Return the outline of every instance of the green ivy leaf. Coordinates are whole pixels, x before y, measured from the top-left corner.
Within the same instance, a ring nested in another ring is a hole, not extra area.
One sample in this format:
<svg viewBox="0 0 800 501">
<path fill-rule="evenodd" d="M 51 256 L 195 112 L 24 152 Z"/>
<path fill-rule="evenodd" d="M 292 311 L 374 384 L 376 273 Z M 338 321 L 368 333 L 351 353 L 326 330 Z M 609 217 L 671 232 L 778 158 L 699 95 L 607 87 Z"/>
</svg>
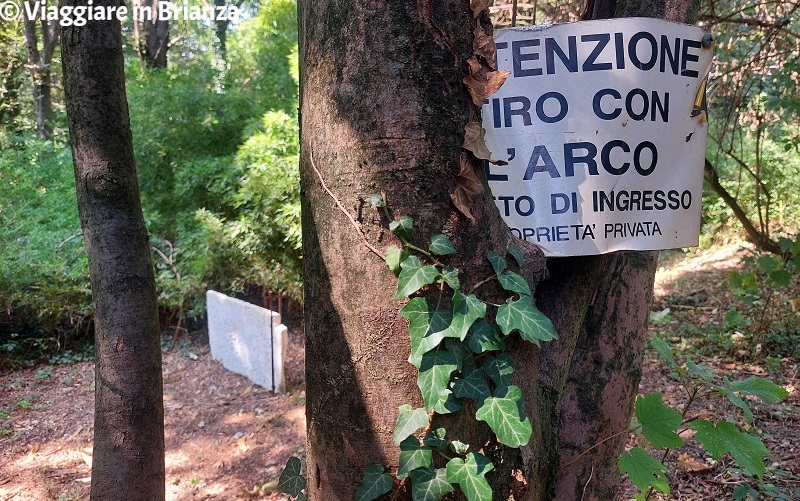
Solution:
<svg viewBox="0 0 800 501">
<path fill-rule="evenodd" d="M 483 318 L 486 314 L 486 304 L 481 301 L 473 294 L 463 296 L 459 291 L 455 291 L 453 298 L 453 311 L 452 322 L 448 333 L 444 336 L 458 338 L 463 341 L 466 337 L 470 329 L 477 319 Z"/>
<path fill-rule="evenodd" d="M 527 444 L 532 434 L 532 427 L 530 421 L 521 410 L 522 393 L 517 386 L 511 386 L 507 388 L 497 388 L 502 396 L 498 396 L 486 398 L 480 405 L 476 413 L 476 418 L 487 423 L 495 434 L 501 443 L 510 447 L 520 447 Z"/>
<path fill-rule="evenodd" d="M 540 341 L 547 341 L 559 338 L 557 332 L 551 321 L 533 305 L 531 298 L 523 295 L 516 302 L 509 298 L 506 303 L 499 307 L 496 319 L 497 323 L 504 334 L 508 335 L 515 331 L 519 331 L 523 339 L 534 343 L 538 346 Z"/>
<path fill-rule="evenodd" d="M 635 447 L 619 455 L 618 464 L 620 471 L 628 474 L 631 481 L 640 491 L 645 492 L 649 486 L 657 491 L 668 495 L 670 491 L 667 479 L 664 473 L 667 469 L 664 465 L 649 455 L 645 450 L 638 447 Z"/>
<path fill-rule="evenodd" d="M 458 400 L 453 394 L 451 390 L 445 390 L 445 397 L 437 403 L 434 407 L 434 411 L 438 414 L 445 415 L 443 414 L 453 413 L 462 410 L 462 405 Z"/>
<path fill-rule="evenodd" d="M 405 404 L 399 407 L 399 415 L 397 419 L 394 431 L 394 444 L 399 445 L 404 440 L 418 430 L 428 424 L 428 414 L 424 408 L 413 409 L 411 405 Z"/>
<path fill-rule="evenodd" d="M 406 248 L 401 249 L 394 245 L 391 245 L 386 251 L 385 261 L 392 272 L 397 278 L 401 270 L 400 263 L 408 257 L 408 249 Z"/>
<path fill-rule="evenodd" d="M 497 326 L 489 324 L 483 320 L 479 320 L 473 325 L 472 332 L 467 341 L 469 349 L 478 354 L 488 351 L 501 351 L 506 349 L 505 341 L 501 338 L 499 329 Z"/>
<path fill-rule="evenodd" d="M 716 426 L 707 420 L 699 419 L 691 423 L 691 427 L 697 431 L 695 437 L 716 461 L 726 453 L 730 453 L 734 460 L 751 475 L 761 478 L 765 467 L 762 459 L 771 454 L 758 436 L 742 432 L 732 423 L 725 421 L 718 422 Z"/>
<path fill-rule="evenodd" d="M 394 299 L 398 300 L 414 293 L 424 286 L 432 283 L 438 278 L 439 274 L 438 270 L 434 267 L 429 265 L 423 265 L 418 257 L 411 255 L 400 263 L 401 269 L 398 279 L 397 292 Z"/>
<path fill-rule="evenodd" d="M 385 494 L 391 490 L 393 483 L 392 475 L 384 472 L 384 467 L 381 465 L 372 465 L 366 470 L 361 484 L 356 494 L 355 501 L 371 501 Z"/>
<path fill-rule="evenodd" d="M 446 432 L 446 428 L 439 428 L 433 429 L 428 431 L 423 440 L 424 444 L 429 446 L 438 450 L 443 450 L 447 445 L 447 441 L 445 440 Z"/>
<path fill-rule="evenodd" d="M 675 431 L 680 427 L 682 420 L 680 413 L 663 405 L 662 393 L 653 393 L 646 396 L 637 398 L 635 405 L 635 414 L 642 427 L 643 434 L 653 447 L 658 449 L 665 448 L 676 448 L 683 445 L 683 441 Z"/>
<path fill-rule="evenodd" d="M 420 388 L 425 406 L 429 411 L 434 409 L 439 403 L 445 401 L 450 393 L 448 389 L 451 374 L 457 369 L 457 361 L 455 356 L 447 350 L 440 349 L 426 353 L 422 358 L 422 362 L 419 369 L 418 380 L 418 387 Z"/>
<path fill-rule="evenodd" d="M 448 237 L 443 234 L 436 234 L 431 237 L 431 243 L 429 249 L 433 254 L 440 255 L 446 255 L 453 254 L 457 251 L 452 244 Z"/>
<path fill-rule="evenodd" d="M 400 220 L 392 221 L 389 226 L 390 232 L 395 235 L 407 242 L 411 242 L 411 233 L 413 225 L 413 219 L 408 216 L 401 216 Z"/>
<path fill-rule="evenodd" d="M 517 293 L 531 297 L 532 293 L 526 280 L 518 274 L 511 271 L 507 271 L 497 275 L 498 281 L 503 288 L 508 291 Z"/>
<path fill-rule="evenodd" d="M 465 365 L 474 365 L 474 358 L 472 353 L 464 343 L 454 338 L 448 338 L 444 340 L 444 345 L 446 350 L 453 354 L 457 362 L 457 370 L 461 371 Z"/>
<path fill-rule="evenodd" d="M 511 374 L 515 371 L 513 361 L 507 353 L 502 353 L 495 358 L 493 357 L 487 357 L 486 362 L 483 367 L 484 372 L 493 380 L 496 385 L 501 386 L 507 386 L 510 384 Z"/>
<path fill-rule="evenodd" d="M 290 457 L 287 462 L 285 467 L 279 478 L 279 481 L 276 489 L 280 492 L 296 497 L 300 495 L 306 486 L 306 480 L 301 474 L 301 462 L 299 458 L 295 457 Z"/>
<path fill-rule="evenodd" d="M 481 368 L 467 367 L 464 371 L 464 377 L 453 382 L 453 392 L 456 397 L 461 398 L 470 398 L 475 400 L 479 403 L 491 396 L 490 389 L 484 377 L 484 373 Z"/>
<path fill-rule="evenodd" d="M 524 256 L 521 250 L 516 247 L 512 245 L 508 245 L 507 251 L 515 260 L 520 268 L 524 266 Z"/>
<path fill-rule="evenodd" d="M 774 287 L 784 287 L 790 285 L 792 282 L 792 276 L 787 270 L 783 269 L 778 269 L 770 272 L 769 277 L 769 284 Z"/>
<path fill-rule="evenodd" d="M 450 333 L 449 328 L 452 322 L 452 312 L 448 310 L 441 310 L 433 311 L 424 298 L 417 297 L 410 300 L 408 304 L 400 310 L 400 314 L 408 320 L 411 346 L 411 354 L 408 361 L 419 369 L 424 354 L 439 345 L 444 338 Z"/>
<path fill-rule="evenodd" d="M 447 473 L 445 468 L 436 470 L 430 469 L 420 469 L 414 470 L 409 474 L 412 482 L 412 501 L 439 501 L 446 494 L 454 491 L 454 487 L 447 479 Z"/>
<path fill-rule="evenodd" d="M 488 260 L 489 260 L 496 275 L 498 275 L 504 271 L 508 267 L 505 258 L 492 251 L 490 251 L 487 256 Z"/>
<path fill-rule="evenodd" d="M 432 448 L 425 446 L 421 446 L 417 437 L 410 436 L 400 443 L 400 447 L 399 464 L 397 474 L 397 479 L 404 479 L 413 470 L 430 466 L 432 462 Z"/>
<path fill-rule="evenodd" d="M 765 402 L 772 403 L 776 403 L 785 400 L 788 396 L 788 391 L 784 388 L 764 378 L 752 376 L 744 380 L 732 382 L 725 380 L 725 385 L 731 390 L 738 393 L 755 396 Z"/>
<path fill-rule="evenodd" d="M 652 336 L 650 340 L 651 345 L 656 351 L 661 358 L 674 368 L 679 367 L 675 360 L 672 352 L 668 344 L 657 336 Z"/>
<path fill-rule="evenodd" d="M 387 207 L 384 200 L 381 194 L 373 194 L 369 196 L 370 206 L 373 208 Z"/>
<path fill-rule="evenodd" d="M 442 278 L 450 287 L 453 291 L 458 291 L 460 287 L 460 281 L 458 276 L 459 272 L 458 268 L 443 267 L 442 272 Z"/>
<path fill-rule="evenodd" d="M 461 489 L 468 501 L 492 501 L 492 491 L 485 477 L 486 474 L 493 469 L 492 463 L 485 457 L 477 453 L 469 453 L 466 457 L 466 461 L 460 458 L 453 458 L 446 465 L 447 479 L 450 483 L 458 483 Z"/>
</svg>

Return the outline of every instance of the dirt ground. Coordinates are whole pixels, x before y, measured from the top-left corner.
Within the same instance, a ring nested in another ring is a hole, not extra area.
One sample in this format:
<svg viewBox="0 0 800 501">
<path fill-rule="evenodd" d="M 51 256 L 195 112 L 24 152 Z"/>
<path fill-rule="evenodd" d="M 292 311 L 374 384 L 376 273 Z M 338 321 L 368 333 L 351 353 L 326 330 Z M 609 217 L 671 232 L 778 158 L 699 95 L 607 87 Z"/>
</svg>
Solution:
<svg viewBox="0 0 800 501">
<path fill-rule="evenodd" d="M 167 500 L 195 500 L 286 499 L 285 495 L 258 488 L 277 478 L 290 455 L 305 456 L 304 361 L 302 329 L 291 325 L 286 394 L 275 395 L 228 371 L 211 359 L 207 346 L 192 342 L 164 354 Z M 45 365 L 0 375 L 0 501 L 88 500 L 92 445 L 93 363 Z M 680 346 L 689 342 L 677 328 L 688 322 L 700 325 L 722 321 L 729 304 L 726 282 L 727 271 L 739 266 L 741 252 L 734 246 L 684 257 L 675 253 L 664 255 L 657 279 L 653 312 L 671 311 L 665 321 L 652 323 L 651 329 L 674 334 L 670 340 Z M 732 379 L 743 379 L 751 375 L 768 376 L 791 391 L 788 401 L 778 404 L 751 403 L 756 417 L 756 424 L 773 456 L 767 459 L 767 481 L 785 493 L 783 499 L 800 499 L 800 420 L 798 382 L 798 360 L 786 358 L 770 369 L 740 359 L 734 350 L 723 353 L 693 356 L 695 361 L 709 366 Z M 689 445 L 669 453 L 671 496 L 667 499 L 684 500 L 732 499 L 733 490 L 747 480 L 727 458 L 715 463 L 697 446 Z M 663 363 L 652 357 L 646 361 L 640 392 L 663 391 L 665 403 L 678 407 L 686 400 L 686 392 L 673 381 Z M 716 420 L 734 412 L 730 405 L 718 399 L 692 410 L 691 415 Z M 623 499 L 634 493 L 625 479 Z"/>
</svg>

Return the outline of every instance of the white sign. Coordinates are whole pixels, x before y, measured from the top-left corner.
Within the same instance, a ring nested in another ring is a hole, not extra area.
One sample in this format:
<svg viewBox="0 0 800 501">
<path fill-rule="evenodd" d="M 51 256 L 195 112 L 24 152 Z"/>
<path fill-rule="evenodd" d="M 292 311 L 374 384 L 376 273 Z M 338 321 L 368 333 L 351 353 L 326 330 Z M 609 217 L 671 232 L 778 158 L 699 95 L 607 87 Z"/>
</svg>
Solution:
<svg viewBox="0 0 800 501">
<path fill-rule="evenodd" d="M 508 161 L 507 165 L 486 164 L 486 172 L 495 201 L 514 235 L 539 245 L 547 256 L 591 255 L 621 250 L 653 250 L 697 245 L 700 223 L 704 157 L 708 138 L 703 93 L 712 58 L 711 38 L 704 43 L 705 29 L 644 17 L 571 23 L 542 28 L 533 27 L 499 30 L 496 35 L 498 69 L 512 72 L 503 86 L 484 103 L 482 110 L 487 146 L 496 160 Z"/>
</svg>

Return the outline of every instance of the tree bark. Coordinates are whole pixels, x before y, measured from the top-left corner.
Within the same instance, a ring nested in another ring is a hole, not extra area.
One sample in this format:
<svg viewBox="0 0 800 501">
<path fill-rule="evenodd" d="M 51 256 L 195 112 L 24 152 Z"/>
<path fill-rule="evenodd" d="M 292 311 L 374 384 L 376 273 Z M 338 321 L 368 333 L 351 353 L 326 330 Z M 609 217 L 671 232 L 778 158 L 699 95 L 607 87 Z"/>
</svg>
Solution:
<svg viewBox="0 0 800 501">
<path fill-rule="evenodd" d="M 93 21 L 82 27 L 65 27 L 62 40 L 62 56 L 67 114 L 74 165 L 78 206 L 88 260 L 95 315 L 95 413 L 91 497 L 97 500 L 157 500 L 165 497 L 163 413 L 160 336 L 157 313 L 155 282 L 146 229 L 141 209 L 126 97 L 120 22 Z M 118 5 L 117 0 L 98 0 L 95 5 Z M 80 0 L 66 0 L 65 5 L 77 5 Z"/>
<path fill-rule="evenodd" d="M 140 55 L 148 68 L 158 68 L 163 69 L 167 67 L 167 54 L 169 46 L 169 21 L 159 19 L 159 12 L 162 7 L 162 0 L 144 0 L 144 7 L 150 8 L 152 13 L 150 18 L 146 18 L 142 20 L 143 43 L 140 39 Z"/>
<path fill-rule="evenodd" d="M 431 234 L 445 231 L 457 249 L 451 265 L 461 268 L 466 287 L 492 274 L 485 253 L 504 249 L 512 237 L 502 220 L 487 187 L 471 208 L 474 225 L 449 202 L 456 183 L 465 124 L 480 118 L 463 85 L 475 26 L 467 0 L 411 0 L 387 2 L 348 0 L 303 1 L 299 3 L 301 84 L 301 177 L 307 366 L 308 476 L 311 500 L 351 500 L 368 465 L 379 463 L 396 472 L 399 450 L 391 441 L 399 404 L 421 405 L 415 370 L 407 361 L 409 350 L 407 324 L 397 313 L 402 305 L 392 300 L 396 280 L 382 260 L 367 250 L 360 234 L 381 251 L 397 241 L 387 230 L 388 221 L 369 207 L 369 195 L 385 191 L 391 210 L 414 217 L 417 242 L 425 242 Z M 561 339 L 538 348 L 530 343 L 517 342 L 510 346 L 517 370 L 511 381 L 525 393 L 525 411 L 533 423 L 534 435 L 529 445 L 517 450 L 486 443 L 486 428 L 461 419 L 456 431 L 493 458 L 495 469 L 487 475 L 498 499 L 613 499 L 620 481 L 616 458 L 625 443 L 624 433 L 571 464 L 580 453 L 604 439 L 628 428 L 640 376 L 657 252 L 622 252 L 609 255 L 546 260 L 532 245 L 516 240 L 528 257 L 524 275 L 536 285 L 536 305 L 554 321 Z M 597 1 L 591 9 L 648 16 L 657 11 L 635 11 L 624 1 L 610 7 Z M 353 228 L 336 201 L 358 221 L 359 231 Z M 677 12 L 676 0 L 659 12 Z M 489 32 L 485 13 L 479 20 Z"/>
<path fill-rule="evenodd" d="M 39 41 L 36 26 L 36 21 L 23 16 L 28 59 L 29 72 L 32 85 L 38 136 L 44 140 L 49 139 L 52 135 L 52 73 L 51 68 L 52 60 L 59 36 L 60 30 L 60 24 L 56 21 L 48 22 L 41 19 L 40 24 L 42 32 L 42 51 L 39 50 Z M 31 0 L 26 1 L 33 4 Z"/>
</svg>

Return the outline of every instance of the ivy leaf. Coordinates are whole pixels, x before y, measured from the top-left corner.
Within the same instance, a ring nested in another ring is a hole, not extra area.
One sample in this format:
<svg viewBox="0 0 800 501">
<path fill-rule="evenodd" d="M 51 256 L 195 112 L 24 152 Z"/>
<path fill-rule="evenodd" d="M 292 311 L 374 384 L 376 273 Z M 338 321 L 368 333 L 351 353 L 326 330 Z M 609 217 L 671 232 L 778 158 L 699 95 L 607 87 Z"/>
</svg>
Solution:
<svg viewBox="0 0 800 501">
<path fill-rule="evenodd" d="M 453 382 L 453 392 L 456 397 L 461 398 L 470 398 L 475 400 L 479 403 L 491 396 L 490 389 L 484 377 L 484 373 L 481 368 L 467 367 L 465 370 L 464 377 Z"/>
<path fill-rule="evenodd" d="M 487 423 L 495 434 L 501 443 L 510 447 L 519 447 L 528 443 L 532 434 L 532 427 L 530 421 L 521 410 L 522 394 L 518 387 L 512 386 L 507 388 L 499 389 L 502 396 L 486 398 L 480 405 L 476 413 L 476 418 Z"/>
<path fill-rule="evenodd" d="M 499 386 L 508 386 L 510 383 L 511 374 L 515 371 L 512 358 L 506 353 L 502 353 L 497 357 L 487 357 L 487 361 L 483 367 L 484 372 Z"/>
<path fill-rule="evenodd" d="M 619 455 L 618 464 L 620 471 L 628 474 L 631 481 L 640 491 L 645 492 L 648 487 L 665 494 L 669 494 L 670 491 L 667 479 L 665 475 L 666 467 L 661 463 L 649 455 L 645 450 L 638 447 L 635 447 Z"/>
<path fill-rule="evenodd" d="M 483 318 L 486 314 L 486 304 L 481 301 L 473 294 L 463 296 L 459 291 L 455 291 L 453 298 L 453 316 L 451 325 L 448 333 L 444 336 L 458 338 L 462 341 L 465 339 L 470 329 L 477 319 Z"/>
<path fill-rule="evenodd" d="M 510 271 L 506 271 L 497 275 L 498 281 L 503 288 L 508 291 L 514 292 L 531 297 L 532 293 L 526 280 L 518 274 Z"/>
<path fill-rule="evenodd" d="M 481 319 L 473 325 L 472 333 L 467 342 L 469 349 L 478 354 L 488 351 L 500 351 L 505 350 L 506 346 L 504 341 L 500 336 L 500 330 L 494 325 L 489 324 Z"/>
<path fill-rule="evenodd" d="M 467 444 L 458 440 L 455 440 L 450 443 L 451 447 L 455 453 L 460 454 L 466 454 L 469 448 L 469 444 Z"/>
<path fill-rule="evenodd" d="M 461 489 L 468 501 L 492 501 L 492 491 L 485 477 L 486 474 L 493 469 L 493 465 L 489 459 L 477 453 L 469 453 L 466 457 L 466 461 L 460 458 L 453 458 L 446 465 L 447 479 L 450 483 L 458 483 Z"/>
<path fill-rule="evenodd" d="M 401 249 L 394 245 L 391 245 L 386 251 L 385 261 L 392 272 L 397 278 L 401 270 L 400 263 L 408 257 L 408 248 Z"/>
<path fill-rule="evenodd" d="M 421 446 L 417 437 L 410 436 L 401 442 L 400 447 L 399 464 L 397 474 L 398 479 L 405 478 L 413 470 L 430 466 L 432 462 L 432 448 L 425 446 Z"/>
<path fill-rule="evenodd" d="M 457 361 L 455 356 L 447 350 L 440 350 L 442 349 L 426 353 L 422 358 L 422 362 L 419 368 L 418 385 L 421 391 L 425 407 L 430 411 L 439 403 L 447 399 L 449 392 L 448 387 L 451 375 L 457 368 Z"/>
<path fill-rule="evenodd" d="M 514 258 L 520 268 L 524 266 L 524 256 L 521 250 L 516 247 L 510 244 L 507 248 L 507 252 Z"/>
<path fill-rule="evenodd" d="M 445 494 L 455 491 L 452 485 L 447 479 L 447 473 L 445 468 L 436 470 L 430 469 L 423 470 L 419 469 L 411 471 L 410 476 L 412 483 L 412 501 L 439 501 Z"/>
<path fill-rule="evenodd" d="M 717 460 L 726 453 L 730 453 L 734 460 L 751 475 L 761 478 L 765 467 L 762 459 L 771 454 L 758 436 L 742 432 L 732 423 L 725 421 L 718 422 L 716 426 L 707 420 L 699 419 L 691 423 L 691 427 L 697 431 L 695 437 L 711 455 L 713 459 Z"/>
<path fill-rule="evenodd" d="M 508 267 L 505 258 L 492 251 L 490 251 L 487 256 L 488 260 L 489 260 L 496 275 L 498 275 L 504 271 Z"/>
<path fill-rule="evenodd" d="M 474 358 L 472 353 L 464 343 L 453 338 L 447 338 L 444 343 L 445 349 L 455 356 L 457 363 L 457 370 L 461 371 L 465 365 L 474 365 Z"/>
<path fill-rule="evenodd" d="M 373 194 L 369 196 L 370 205 L 373 209 L 374 208 L 386 207 L 386 205 L 382 195 L 380 194 Z"/>
<path fill-rule="evenodd" d="M 443 398 L 438 401 L 434 407 L 434 411 L 438 414 L 442 415 L 455 412 L 462 410 L 462 405 L 458 400 L 453 394 L 451 390 L 445 390 Z"/>
<path fill-rule="evenodd" d="M 668 344 L 657 336 L 652 336 L 650 340 L 651 345 L 656 351 L 661 358 L 674 368 L 679 367 L 675 360 L 672 352 Z"/>
<path fill-rule="evenodd" d="M 407 242 L 411 241 L 411 233 L 413 225 L 413 219 L 410 217 L 405 215 L 400 217 L 400 220 L 392 221 L 389 226 L 390 232 L 395 235 Z"/>
<path fill-rule="evenodd" d="M 301 462 L 299 458 L 293 456 L 289 458 L 284 469 L 279 478 L 279 481 L 276 490 L 294 497 L 298 497 L 306 486 L 306 480 L 301 474 Z"/>
<path fill-rule="evenodd" d="M 442 272 L 442 278 L 450 287 L 453 291 L 458 291 L 460 287 L 460 281 L 458 276 L 459 272 L 458 268 L 443 267 Z"/>
<path fill-rule="evenodd" d="M 731 382 L 725 379 L 725 385 L 731 390 L 738 393 L 755 396 L 765 402 L 772 403 L 776 403 L 782 401 L 788 397 L 788 390 L 764 378 L 752 376 L 742 381 Z"/>
<path fill-rule="evenodd" d="M 445 440 L 446 432 L 446 428 L 436 428 L 438 429 L 428 431 L 423 440 L 424 444 L 429 446 L 438 450 L 443 450 L 447 445 L 447 441 Z M 413 476 L 412 479 L 413 482 Z"/>
<path fill-rule="evenodd" d="M 426 300 L 420 297 L 411 299 L 400 311 L 401 316 L 408 320 L 411 349 L 411 354 L 409 358 L 410 363 L 419 368 L 424 354 L 439 345 L 445 337 L 452 322 L 452 312 L 448 310 L 442 310 L 432 311 Z"/>
<path fill-rule="evenodd" d="M 393 484 L 393 480 L 391 475 L 384 472 L 384 467 L 381 465 L 372 465 L 366 470 L 361 484 L 356 494 L 355 501 L 371 501 L 390 491 Z"/>
<path fill-rule="evenodd" d="M 414 293 L 424 286 L 433 283 L 439 275 L 437 269 L 433 266 L 422 264 L 418 257 L 411 255 L 400 263 L 401 269 L 398 279 L 397 292 L 394 299 L 398 300 Z"/>
<path fill-rule="evenodd" d="M 683 445 L 683 440 L 675 432 L 680 426 L 682 422 L 682 417 L 677 411 L 663 405 L 663 398 L 661 393 L 653 393 L 643 397 L 637 397 L 635 408 L 635 415 L 641 425 L 644 436 L 651 443 L 654 448 L 676 448 Z"/>
<path fill-rule="evenodd" d="M 519 331 L 523 339 L 534 343 L 538 346 L 540 341 L 547 341 L 559 338 L 557 332 L 551 321 L 533 305 L 531 297 L 522 296 L 516 302 L 509 298 L 506 303 L 499 307 L 496 320 L 504 335 L 508 335 L 515 331 Z"/>
<path fill-rule="evenodd" d="M 424 408 L 413 409 L 411 405 L 405 404 L 399 407 L 399 415 L 397 419 L 394 431 L 394 445 L 400 445 L 400 443 L 419 429 L 428 424 L 428 414 Z"/>
<path fill-rule="evenodd" d="M 431 243 L 429 249 L 433 254 L 440 255 L 446 255 L 453 254 L 457 251 L 452 244 L 448 237 L 443 234 L 436 234 L 431 237 Z"/>
</svg>

